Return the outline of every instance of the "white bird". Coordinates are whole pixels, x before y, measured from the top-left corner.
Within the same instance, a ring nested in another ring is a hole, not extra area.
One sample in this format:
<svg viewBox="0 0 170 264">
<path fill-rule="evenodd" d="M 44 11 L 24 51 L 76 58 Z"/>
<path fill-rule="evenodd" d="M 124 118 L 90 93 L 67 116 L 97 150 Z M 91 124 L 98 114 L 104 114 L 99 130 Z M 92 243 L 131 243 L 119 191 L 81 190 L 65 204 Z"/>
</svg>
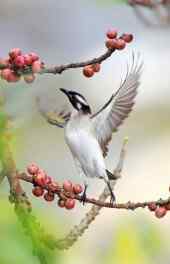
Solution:
<svg viewBox="0 0 170 264">
<path fill-rule="evenodd" d="M 80 173 L 80 169 L 86 177 L 97 177 L 104 180 L 107 184 L 110 191 L 112 200 L 116 199 L 115 198 L 108 180 L 114 176 L 106 169 L 104 158 L 107 154 L 108 150 L 108 144 L 112 137 L 112 133 L 116 131 L 119 126 L 121 125 L 132 109 L 137 92 L 141 70 L 143 64 L 138 55 L 136 59 L 133 53 L 132 60 L 132 65 L 128 68 L 126 76 L 119 88 L 110 98 L 102 108 L 96 113 L 92 114 L 90 106 L 85 98 L 81 94 L 74 91 L 68 90 L 62 88 L 60 89 L 68 98 L 73 107 L 73 109 L 71 113 L 62 112 L 58 115 L 64 119 L 64 124 L 46 115 L 46 119 L 52 124 L 65 128 L 65 140 L 70 149 Z"/>
</svg>

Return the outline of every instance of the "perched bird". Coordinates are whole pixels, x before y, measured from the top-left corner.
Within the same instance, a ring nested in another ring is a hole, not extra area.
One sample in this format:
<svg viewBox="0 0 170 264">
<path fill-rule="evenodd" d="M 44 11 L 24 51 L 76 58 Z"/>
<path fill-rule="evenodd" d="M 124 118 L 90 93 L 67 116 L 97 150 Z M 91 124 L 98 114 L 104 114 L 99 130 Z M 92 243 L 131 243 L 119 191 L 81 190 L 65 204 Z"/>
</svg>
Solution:
<svg viewBox="0 0 170 264">
<path fill-rule="evenodd" d="M 58 122 L 53 118 L 46 115 L 46 119 L 52 124 L 65 128 L 65 140 L 70 149 L 80 174 L 82 171 L 84 175 L 92 178 L 97 177 L 104 180 L 107 184 L 111 194 L 112 202 L 115 198 L 108 179 L 113 179 L 113 175 L 106 168 L 104 158 L 107 154 L 108 150 L 108 144 L 112 137 L 112 133 L 116 131 L 119 126 L 121 125 L 132 109 L 137 92 L 142 65 L 142 63 L 139 56 L 135 57 L 133 53 L 132 60 L 132 64 L 128 68 L 126 76 L 119 88 L 110 98 L 105 104 L 97 113 L 93 114 L 90 106 L 84 96 L 77 92 L 61 88 L 60 89 L 68 98 L 73 107 L 72 113 L 61 112 L 60 117 L 64 118 L 64 123 Z"/>
</svg>

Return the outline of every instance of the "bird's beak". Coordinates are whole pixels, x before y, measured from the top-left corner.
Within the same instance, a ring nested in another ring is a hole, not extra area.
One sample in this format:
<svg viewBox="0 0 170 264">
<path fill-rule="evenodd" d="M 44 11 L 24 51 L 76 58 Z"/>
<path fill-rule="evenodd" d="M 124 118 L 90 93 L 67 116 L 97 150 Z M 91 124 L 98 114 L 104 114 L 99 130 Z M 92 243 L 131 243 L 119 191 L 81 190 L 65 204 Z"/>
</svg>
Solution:
<svg viewBox="0 0 170 264">
<path fill-rule="evenodd" d="M 63 89 L 65 88 L 60 88 L 60 92 L 61 91 L 69 97 L 69 90 Z"/>
</svg>

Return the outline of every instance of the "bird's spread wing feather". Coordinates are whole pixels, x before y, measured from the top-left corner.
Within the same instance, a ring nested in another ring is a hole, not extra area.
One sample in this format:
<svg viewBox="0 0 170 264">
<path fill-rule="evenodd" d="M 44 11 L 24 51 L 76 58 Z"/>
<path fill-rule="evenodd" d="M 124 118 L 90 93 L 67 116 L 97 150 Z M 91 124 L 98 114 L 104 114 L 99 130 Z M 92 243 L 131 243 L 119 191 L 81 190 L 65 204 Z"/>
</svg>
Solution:
<svg viewBox="0 0 170 264">
<path fill-rule="evenodd" d="M 60 110 L 55 109 L 51 111 L 46 111 L 41 105 L 39 98 L 37 96 L 36 100 L 38 108 L 38 109 L 41 114 L 46 120 L 46 121 L 52 125 L 54 125 L 60 127 L 60 128 L 64 128 L 66 124 L 70 118 L 71 112 L 67 110 Z"/>
<path fill-rule="evenodd" d="M 139 80 L 143 63 L 140 58 L 139 53 L 136 57 L 133 52 L 132 59 L 132 63 L 130 67 L 128 66 L 127 74 L 124 80 L 115 94 L 113 94 L 106 104 L 101 108 L 98 112 L 91 116 L 95 133 L 95 134 L 103 152 L 103 155 L 106 156 L 108 151 L 108 144 L 112 137 L 112 133 L 116 131 L 118 127 L 122 124 L 125 118 L 127 118 L 133 107 L 135 98 L 137 93 L 137 89 L 139 85 Z"/>
</svg>

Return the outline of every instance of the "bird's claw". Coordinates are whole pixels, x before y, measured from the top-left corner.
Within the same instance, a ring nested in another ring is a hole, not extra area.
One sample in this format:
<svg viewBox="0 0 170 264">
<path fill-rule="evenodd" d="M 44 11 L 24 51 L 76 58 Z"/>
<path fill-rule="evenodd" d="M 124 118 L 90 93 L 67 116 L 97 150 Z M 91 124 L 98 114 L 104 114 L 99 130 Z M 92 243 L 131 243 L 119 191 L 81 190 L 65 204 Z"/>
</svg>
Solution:
<svg viewBox="0 0 170 264">
<path fill-rule="evenodd" d="M 113 194 L 113 190 L 110 197 L 110 203 L 112 204 L 116 202 L 116 198 L 114 192 Z"/>
</svg>

